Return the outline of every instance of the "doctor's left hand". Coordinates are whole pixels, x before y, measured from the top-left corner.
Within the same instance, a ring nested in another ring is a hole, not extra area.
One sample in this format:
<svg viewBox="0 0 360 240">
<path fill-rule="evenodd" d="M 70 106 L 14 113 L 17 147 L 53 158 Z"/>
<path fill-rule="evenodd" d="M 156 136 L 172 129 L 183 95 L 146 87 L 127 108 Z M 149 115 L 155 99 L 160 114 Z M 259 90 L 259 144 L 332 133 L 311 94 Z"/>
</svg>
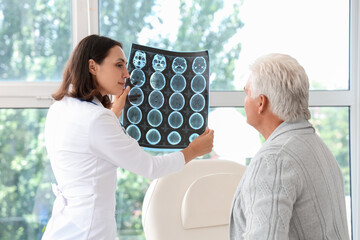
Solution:
<svg viewBox="0 0 360 240">
<path fill-rule="evenodd" d="M 126 98 L 130 90 L 130 88 L 131 87 L 127 86 L 121 95 L 119 95 L 113 96 L 113 101 L 111 110 L 112 110 L 117 117 L 118 119 L 121 116 L 123 108 L 124 108 L 125 104 Z"/>
</svg>

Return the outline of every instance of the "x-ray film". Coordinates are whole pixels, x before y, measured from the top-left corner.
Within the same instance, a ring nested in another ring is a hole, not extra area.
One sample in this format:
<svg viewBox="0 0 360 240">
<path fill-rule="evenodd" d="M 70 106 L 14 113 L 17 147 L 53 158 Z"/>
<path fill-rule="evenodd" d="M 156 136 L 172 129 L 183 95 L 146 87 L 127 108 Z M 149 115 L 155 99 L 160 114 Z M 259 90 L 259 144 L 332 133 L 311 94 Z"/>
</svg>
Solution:
<svg viewBox="0 0 360 240">
<path fill-rule="evenodd" d="M 208 51 L 184 52 L 177 52 L 154 48 L 137 44 L 132 44 L 128 61 L 128 69 L 131 77 L 127 81 L 127 85 L 131 86 L 124 109 L 123 116 L 123 124 L 128 134 L 139 142 L 140 146 L 157 149 L 181 149 L 185 147 L 198 136 L 204 132 L 208 122 L 209 98 L 209 58 Z"/>
</svg>

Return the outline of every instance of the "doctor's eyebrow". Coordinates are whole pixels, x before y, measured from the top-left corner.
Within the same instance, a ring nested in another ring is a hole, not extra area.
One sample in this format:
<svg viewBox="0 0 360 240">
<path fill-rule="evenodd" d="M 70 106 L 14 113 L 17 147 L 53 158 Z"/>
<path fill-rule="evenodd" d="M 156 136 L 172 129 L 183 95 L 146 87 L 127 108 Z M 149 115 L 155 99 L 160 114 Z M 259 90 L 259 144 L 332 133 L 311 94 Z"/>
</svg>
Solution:
<svg viewBox="0 0 360 240">
<path fill-rule="evenodd" d="M 119 61 L 125 64 L 127 64 L 127 62 L 122 58 L 118 58 L 117 60 L 116 58 L 116 62 L 120 62 Z"/>
</svg>

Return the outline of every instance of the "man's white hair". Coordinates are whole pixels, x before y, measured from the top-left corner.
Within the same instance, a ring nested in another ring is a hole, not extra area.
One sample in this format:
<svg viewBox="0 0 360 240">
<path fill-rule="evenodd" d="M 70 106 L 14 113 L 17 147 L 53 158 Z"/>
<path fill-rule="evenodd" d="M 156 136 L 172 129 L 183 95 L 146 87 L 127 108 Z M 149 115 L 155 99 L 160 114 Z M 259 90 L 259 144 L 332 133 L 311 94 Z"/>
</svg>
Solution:
<svg viewBox="0 0 360 240">
<path fill-rule="evenodd" d="M 295 59 L 288 55 L 275 53 L 272 53 L 258 58 L 250 67 L 251 72 L 250 81 L 251 97 L 255 98 L 262 94 L 266 96 L 269 100 L 272 112 L 278 116 L 281 119 L 287 122 L 294 122 L 302 118 L 309 119 L 312 117 L 308 108 L 309 94 L 309 84 L 308 77 L 303 67 Z"/>
</svg>

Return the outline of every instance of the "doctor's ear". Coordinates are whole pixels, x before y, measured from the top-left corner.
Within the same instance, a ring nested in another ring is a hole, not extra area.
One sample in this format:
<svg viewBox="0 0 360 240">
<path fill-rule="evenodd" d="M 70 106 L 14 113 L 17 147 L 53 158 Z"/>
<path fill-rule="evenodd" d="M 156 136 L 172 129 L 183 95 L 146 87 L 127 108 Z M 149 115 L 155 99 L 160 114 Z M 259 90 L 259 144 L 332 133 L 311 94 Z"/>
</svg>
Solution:
<svg viewBox="0 0 360 240">
<path fill-rule="evenodd" d="M 90 59 L 89 62 L 89 72 L 94 75 L 96 75 L 97 65 L 96 67 L 96 62 L 92 59 Z"/>
</svg>

